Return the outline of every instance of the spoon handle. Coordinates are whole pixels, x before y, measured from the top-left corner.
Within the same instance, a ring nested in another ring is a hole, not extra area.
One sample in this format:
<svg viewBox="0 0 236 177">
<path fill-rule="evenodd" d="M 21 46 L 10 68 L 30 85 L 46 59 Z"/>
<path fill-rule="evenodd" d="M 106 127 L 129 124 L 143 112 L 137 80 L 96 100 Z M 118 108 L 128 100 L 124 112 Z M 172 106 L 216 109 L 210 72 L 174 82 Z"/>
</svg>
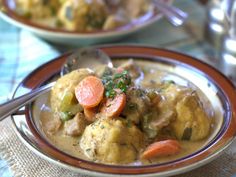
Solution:
<svg viewBox="0 0 236 177">
<path fill-rule="evenodd" d="M 169 22 L 175 26 L 179 26 L 183 24 L 186 20 L 188 16 L 188 14 L 180 9 L 168 4 L 162 2 L 158 0 L 153 0 L 153 2 L 156 8 L 167 18 Z"/>
<path fill-rule="evenodd" d="M 27 104 L 31 102 L 35 99 L 40 95 L 46 92 L 51 89 L 51 87 L 56 83 L 54 82 L 51 83 L 46 85 L 38 88 L 34 90 L 29 93 L 11 100 L 4 104 L 0 105 L 0 121 L 1 121 L 8 116 L 15 112 L 22 107 Z"/>
</svg>

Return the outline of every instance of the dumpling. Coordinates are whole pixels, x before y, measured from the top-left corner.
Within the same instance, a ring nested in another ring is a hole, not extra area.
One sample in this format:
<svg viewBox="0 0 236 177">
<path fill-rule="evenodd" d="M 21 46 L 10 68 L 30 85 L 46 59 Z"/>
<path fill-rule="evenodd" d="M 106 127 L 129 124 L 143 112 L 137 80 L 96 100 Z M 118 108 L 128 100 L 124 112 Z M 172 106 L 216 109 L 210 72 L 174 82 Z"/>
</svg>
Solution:
<svg viewBox="0 0 236 177">
<path fill-rule="evenodd" d="M 132 162 L 136 160 L 141 147 L 142 147 L 143 139 L 144 138 L 143 134 L 134 124 L 130 124 L 124 120 L 120 119 L 100 118 L 95 122 L 86 127 L 84 132 L 80 141 L 80 146 L 86 155 L 86 156 L 95 161 L 97 160 L 102 162 L 109 163 L 127 163 Z"/>
<path fill-rule="evenodd" d="M 54 112 L 60 112 L 61 110 L 61 105 L 62 101 L 66 94 L 67 95 L 72 95 L 73 98 L 70 99 L 75 100 L 74 90 L 75 88 L 81 80 L 87 76 L 92 74 L 90 70 L 86 69 L 78 69 L 80 70 L 75 70 L 69 73 L 58 79 L 56 83 L 53 87 L 51 91 L 50 99 L 50 103 L 52 108 Z"/>
</svg>

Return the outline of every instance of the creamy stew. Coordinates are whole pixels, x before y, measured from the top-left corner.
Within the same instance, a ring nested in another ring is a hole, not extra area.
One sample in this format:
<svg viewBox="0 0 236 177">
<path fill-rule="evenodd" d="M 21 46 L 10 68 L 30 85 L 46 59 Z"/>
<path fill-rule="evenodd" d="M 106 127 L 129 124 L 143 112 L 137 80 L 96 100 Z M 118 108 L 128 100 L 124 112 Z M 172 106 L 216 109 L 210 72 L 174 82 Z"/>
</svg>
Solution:
<svg viewBox="0 0 236 177">
<path fill-rule="evenodd" d="M 215 135 L 221 125 L 220 120 L 216 120 L 213 110 L 209 102 L 201 91 L 195 87 L 192 83 L 181 78 L 184 84 L 180 84 L 175 80 L 176 76 L 156 68 L 154 62 L 149 61 L 131 60 L 117 60 L 116 65 L 118 67 L 112 69 L 104 66 L 99 66 L 93 71 L 86 69 L 80 69 L 72 72 L 58 79 L 50 94 L 49 104 L 41 111 L 41 127 L 46 136 L 51 143 L 58 148 L 67 153 L 77 157 L 101 163 L 116 164 L 127 164 L 138 165 L 171 161 L 188 155 L 198 150 L 207 144 Z"/>
</svg>

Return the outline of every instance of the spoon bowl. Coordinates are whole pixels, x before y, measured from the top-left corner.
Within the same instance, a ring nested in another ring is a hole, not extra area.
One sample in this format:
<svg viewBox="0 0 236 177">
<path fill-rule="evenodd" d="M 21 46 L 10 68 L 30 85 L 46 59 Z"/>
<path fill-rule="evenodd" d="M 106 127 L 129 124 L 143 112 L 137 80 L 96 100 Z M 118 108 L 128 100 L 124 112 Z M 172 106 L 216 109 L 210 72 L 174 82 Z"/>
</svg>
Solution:
<svg viewBox="0 0 236 177">
<path fill-rule="evenodd" d="M 64 64 L 61 69 L 61 75 L 64 75 L 76 69 L 81 68 L 88 68 L 90 69 L 99 64 L 107 65 L 109 67 L 113 67 L 112 63 L 109 57 L 101 50 L 93 48 L 81 48 L 70 55 Z M 7 117 L 18 110 L 25 105 L 31 102 L 37 98 L 37 97 L 50 90 L 51 88 L 55 83 L 56 82 L 52 82 L 48 84 L 38 88 L 28 93 L 16 98 L 9 101 L 1 105 L 0 106 L 0 121 Z"/>
<path fill-rule="evenodd" d="M 79 68 L 87 68 L 91 69 L 98 65 L 99 64 L 107 65 L 109 67 L 113 67 L 113 65 L 110 58 L 109 58 L 107 54 L 106 54 L 101 50 L 93 48 L 83 48 L 79 49 L 69 56 L 61 69 L 60 75 L 62 76 L 70 72 Z M 92 59 L 93 61 L 90 60 Z"/>
</svg>

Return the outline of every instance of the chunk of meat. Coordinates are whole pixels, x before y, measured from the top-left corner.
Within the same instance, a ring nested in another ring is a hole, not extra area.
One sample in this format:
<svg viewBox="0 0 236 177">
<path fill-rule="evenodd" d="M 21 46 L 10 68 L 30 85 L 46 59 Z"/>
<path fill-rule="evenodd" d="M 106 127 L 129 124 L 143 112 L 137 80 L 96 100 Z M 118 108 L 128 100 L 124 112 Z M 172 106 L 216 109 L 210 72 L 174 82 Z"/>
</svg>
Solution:
<svg viewBox="0 0 236 177">
<path fill-rule="evenodd" d="M 60 128 L 62 124 L 62 123 L 58 115 L 54 115 L 53 118 L 48 121 L 44 123 L 44 131 L 45 131 L 50 134 L 55 134 Z"/>
<path fill-rule="evenodd" d="M 148 111 L 151 103 L 149 98 L 145 93 L 145 91 L 140 88 L 135 88 L 133 87 L 129 89 L 126 94 L 127 94 L 127 103 L 122 113 L 122 115 L 126 117 L 126 119 L 127 119 L 136 124 L 138 124 L 141 120 L 142 118 Z"/>
<path fill-rule="evenodd" d="M 174 120 L 175 116 L 176 116 L 175 109 L 167 100 L 163 99 L 157 106 L 158 110 L 158 118 L 152 122 L 152 125 L 156 127 L 160 130 L 162 128 L 168 125 L 169 125 L 170 121 Z"/>
<path fill-rule="evenodd" d="M 158 102 L 158 104 L 154 107 L 153 107 L 152 111 L 151 111 L 143 117 L 142 124 L 143 130 L 149 138 L 153 138 L 156 137 L 161 130 L 162 128 L 167 127 L 170 123 L 170 122 L 174 120 L 176 115 L 175 108 L 171 105 L 170 105 L 168 101 L 164 99 Z"/>
<path fill-rule="evenodd" d="M 73 136 L 78 136 L 82 134 L 86 126 L 86 121 L 84 115 L 81 113 L 77 113 L 74 118 L 70 120 L 65 122 L 64 129 L 66 135 Z"/>
<path fill-rule="evenodd" d="M 118 69 L 121 68 L 128 71 L 131 77 L 131 78 L 136 79 L 142 75 L 143 75 L 143 73 L 140 67 L 131 59 L 121 65 L 120 66 Z"/>
</svg>

